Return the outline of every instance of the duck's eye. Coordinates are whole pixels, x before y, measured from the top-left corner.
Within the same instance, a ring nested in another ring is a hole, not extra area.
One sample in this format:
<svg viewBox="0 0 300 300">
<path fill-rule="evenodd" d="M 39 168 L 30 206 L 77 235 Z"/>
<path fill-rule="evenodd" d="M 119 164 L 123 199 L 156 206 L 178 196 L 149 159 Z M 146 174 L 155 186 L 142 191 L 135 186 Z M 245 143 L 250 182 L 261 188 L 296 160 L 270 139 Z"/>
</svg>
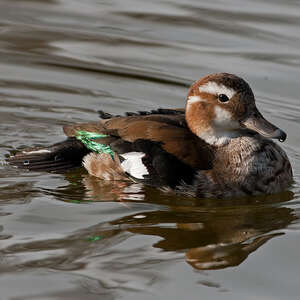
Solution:
<svg viewBox="0 0 300 300">
<path fill-rule="evenodd" d="M 219 94 L 218 97 L 219 101 L 221 102 L 225 102 L 229 101 L 229 99 L 227 95 L 223 94 Z"/>
</svg>

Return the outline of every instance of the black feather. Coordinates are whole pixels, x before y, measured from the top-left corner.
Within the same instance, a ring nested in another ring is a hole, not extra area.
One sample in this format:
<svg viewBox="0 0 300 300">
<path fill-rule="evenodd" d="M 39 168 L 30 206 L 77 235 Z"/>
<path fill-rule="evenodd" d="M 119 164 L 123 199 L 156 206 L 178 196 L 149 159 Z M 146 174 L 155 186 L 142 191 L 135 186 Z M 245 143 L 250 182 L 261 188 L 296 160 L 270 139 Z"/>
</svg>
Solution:
<svg viewBox="0 0 300 300">
<path fill-rule="evenodd" d="M 82 162 L 83 157 L 90 152 L 80 141 L 75 138 L 69 138 L 62 142 L 53 145 L 48 147 L 41 148 L 37 148 L 25 149 L 24 151 L 20 152 L 15 155 L 8 158 L 8 163 L 17 167 L 30 170 L 41 171 L 56 171 L 80 166 Z M 50 152 L 32 153 L 29 152 L 43 150 L 49 151 Z"/>
<path fill-rule="evenodd" d="M 133 144 L 133 149 L 138 152 L 142 152 L 146 154 L 142 160 L 147 169 L 149 173 L 149 178 L 151 178 L 151 182 L 146 183 L 151 184 L 157 186 L 162 186 L 166 185 L 174 188 L 182 182 L 189 184 L 191 184 L 193 180 L 195 175 L 195 171 L 192 167 L 181 161 L 175 156 L 171 154 L 164 150 L 161 143 L 142 139 L 137 139 Z"/>
<path fill-rule="evenodd" d="M 183 114 L 186 112 L 182 109 L 170 109 L 160 108 L 155 110 L 147 111 L 129 112 L 125 112 L 125 116 L 135 116 L 154 115 L 158 115 L 156 114 L 163 115 L 178 115 Z M 116 117 L 122 117 L 119 115 L 113 115 L 109 113 L 102 111 L 104 110 L 100 110 L 98 111 L 100 119 L 108 119 Z"/>
</svg>

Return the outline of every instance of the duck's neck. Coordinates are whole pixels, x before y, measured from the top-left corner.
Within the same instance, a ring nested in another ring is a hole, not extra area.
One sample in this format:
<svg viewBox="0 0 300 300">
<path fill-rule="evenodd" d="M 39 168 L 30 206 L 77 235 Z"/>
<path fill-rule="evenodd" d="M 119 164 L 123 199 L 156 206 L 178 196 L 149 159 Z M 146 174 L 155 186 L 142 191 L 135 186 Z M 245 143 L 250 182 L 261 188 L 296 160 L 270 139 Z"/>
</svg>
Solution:
<svg viewBox="0 0 300 300">
<path fill-rule="evenodd" d="M 194 132 L 198 137 L 202 139 L 207 143 L 214 146 L 223 146 L 228 144 L 233 139 L 242 136 L 242 132 L 239 130 L 224 130 L 220 129 L 216 130 L 212 128 L 207 128 L 209 129 L 203 130 L 199 129 L 194 131 Z"/>
</svg>

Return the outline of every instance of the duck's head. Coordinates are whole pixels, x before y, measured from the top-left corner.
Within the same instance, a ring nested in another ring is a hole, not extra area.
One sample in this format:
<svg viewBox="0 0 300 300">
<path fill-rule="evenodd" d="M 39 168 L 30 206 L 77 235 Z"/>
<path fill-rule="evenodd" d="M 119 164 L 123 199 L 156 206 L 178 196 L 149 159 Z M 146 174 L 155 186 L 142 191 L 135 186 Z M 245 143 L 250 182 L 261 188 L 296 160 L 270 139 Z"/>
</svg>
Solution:
<svg viewBox="0 0 300 300">
<path fill-rule="evenodd" d="M 215 145 L 222 145 L 227 143 L 230 139 L 241 135 L 245 129 L 254 131 L 267 138 L 273 138 L 283 142 L 286 138 L 286 133 L 266 120 L 258 110 L 255 103 L 255 98 L 249 85 L 241 78 L 231 74 L 225 73 L 217 73 L 204 77 L 192 84 L 187 95 L 186 110 L 186 118 L 188 125 L 192 132 L 210 144 Z"/>
</svg>

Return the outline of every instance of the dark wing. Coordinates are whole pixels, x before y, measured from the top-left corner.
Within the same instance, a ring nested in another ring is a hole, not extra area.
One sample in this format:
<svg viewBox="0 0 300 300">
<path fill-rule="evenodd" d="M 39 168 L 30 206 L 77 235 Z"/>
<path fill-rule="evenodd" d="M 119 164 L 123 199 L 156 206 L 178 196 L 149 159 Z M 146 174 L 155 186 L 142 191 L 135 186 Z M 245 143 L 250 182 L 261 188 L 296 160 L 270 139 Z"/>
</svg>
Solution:
<svg viewBox="0 0 300 300">
<path fill-rule="evenodd" d="M 89 123 L 84 123 L 65 126 L 64 131 L 67 136 L 72 137 L 76 136 L 78 131 L 85 131 L 105 134 L 111 136 L 106 140 L 101 138 L 101 143 L 112 144 L 112 148 L 116 144 L 121 145 L 123 140 L 126 144 L 135 142 L 138 140 L 143 140 L 155 143 L 155 145 L 160 144 L 161 148 L 168 153 L 173 155 L 178 159 L 196 169 L 208 169 L 211 165 L 210 159 L 211 155 L 211 151 L 210 147 L 191 132 L 188 128 L 183 114 L 175 115 L 160 115 L 135 116 L 125 117 L 120 117 Z"/>
<path fill-rule="evenodd" d="M 168 185 L 173 186 L 177 184 L 182 180 L 188 183 L 192 181 L 194 174 L 196 170 L 206 170 L 212 168 L 212 152 L 210 147 L 203 141 L 194 135 L 188 128 L 185 119 L 183 112 L 167 114 L 166 110 L 162 114 L 151 114 L 122 117 L 116 117 L 95 122 L 84 123 L 69 125 L 64 127 L 64 131 L 68 138 L 65 142 L 59 143 L 44 149 L 50 151 L 45 153 L 33 152 L 22 152 L 9 159 L 10 163 L 19 166 L 34 170 L 55 170 L 55 168 L 66 168 L 79 164 L 85 154 L 89 152 L 81 142 L 76 139 L 79 131 L 89 132 L 107 135 L 107 136 L 94 141 L 100 144 L 108 145 L 112 150 L 118 154 L 123 154 L 129 152 L 144 152 L 143 162 L 149 173 L 149 182 L 158 185 Z"/>
<path fill-rule="evenodd" d="M 130 152 L 132 148 L 132 143 L 127 142 L 120 137 L 117 129 L 110 130 L 105 127 L 103 121 L 96 122 L 82 123 L 66 126 L 65 126 L 64 130 L 69 139 L 47 147 L 42 147 L 28 148 L 21 151 L 14 155 L 11 155 L 7 160 L 10 164 L 21 168 L 40 171 L 50 171 L 65 170 L 74 167 L 79 167 L 82 163 L 82 159 L 86 154 L 90 152 L 82 142 L 76 139 L 77 131 L 79 130 L 91 132 L 102 133 L 109 135 L 109 136 L 98 141 L 104 144 L 109 145 L 121 152 Z M 128 122 L 132 122 L 131 117 L 127 117 Z"/>
<path fill-rule="evenodd" d="M 149 173 L 147 181 L 154 185 L 164 185 L 175 186 L 181 182 L 191 183 L 197 170 L 206 170 L 212 168 L 212 152 L 210 147 L 191 132 L 188 128 L 183 114 L 163 115 L 155 114 L 153 115 L 122 117 L 117 117 L 92 123 L 80 124 L 76 124 L 64 127 L 65 133 L 70 137 L 75 136 L 78 131 L 85 131 L 99 133 L 109 135 L 109 137 L 99 139 L 98 143 L 109 145 L 112 150 L 119 154 L 123 154 L 129 152 L 143 152 L 145 155 L 143 162 Z"/>
<path fill-rule="evenodd" d="M 77 167 L 81 165 L 83 157 L 90 152 L 82 143 L 75 138 L 69 138 L 62 142 L 52 145 L 48 147 L 43 147 L 29 148 L 9 157 L 8 160 L 9 164 L 16 166 L 20 168 L 35 171 L 63 171 L 72 168 Z"/>
</svg>

